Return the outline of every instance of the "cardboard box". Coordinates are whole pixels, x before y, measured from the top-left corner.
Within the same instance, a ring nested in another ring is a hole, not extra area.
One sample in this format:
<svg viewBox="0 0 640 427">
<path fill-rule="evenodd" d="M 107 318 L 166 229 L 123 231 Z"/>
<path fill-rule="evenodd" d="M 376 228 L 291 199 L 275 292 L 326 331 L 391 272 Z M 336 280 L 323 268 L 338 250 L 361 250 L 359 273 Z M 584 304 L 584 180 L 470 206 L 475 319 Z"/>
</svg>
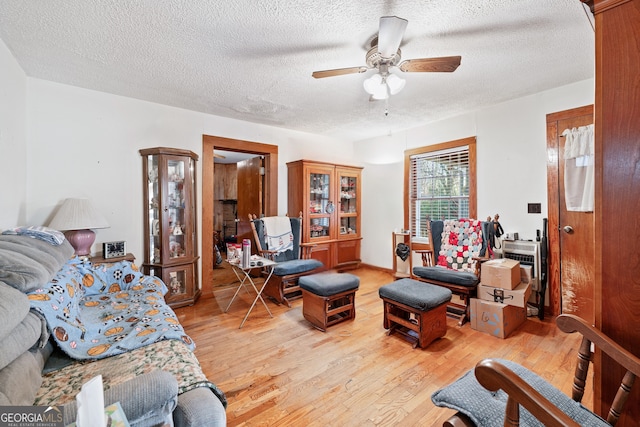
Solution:
<svg viewBox="0 0 640 427">
<path fill-rule="evenodd" d="M 533 267 L 530 265 L 522 265 L 521 263 L 520 268 L 520 279 L 521 283 L 525 283 L 530 284 L 533 282 Z"/>
<path fill-rule="evenodd" d="M 506 289 L 513 289 L 520 284 L 521 277 L 519 261 L 506 258 L 500 258 L 487 261 L 481 264 L 481 282 L 488 286 Z"/>
<path fill-rule="evenodd" d="M 522 308 L 511 305 L 504 304 L 472 298 L 470 310 L 470 322 L 471 328 L 500 338 L 506 338 L 524 322 L 527 318 L 526 308 Z"/>
<path fill-rule="evenodd" d="M 479 285 L 477 290 L 478 298 L 484 300 L 498 302 L 524 308 L 531 295 L 532 288 L 530 283 L 521 282 L 517 287 L 512 290 L 487 286 L 482 283 Z"/>
</svg>

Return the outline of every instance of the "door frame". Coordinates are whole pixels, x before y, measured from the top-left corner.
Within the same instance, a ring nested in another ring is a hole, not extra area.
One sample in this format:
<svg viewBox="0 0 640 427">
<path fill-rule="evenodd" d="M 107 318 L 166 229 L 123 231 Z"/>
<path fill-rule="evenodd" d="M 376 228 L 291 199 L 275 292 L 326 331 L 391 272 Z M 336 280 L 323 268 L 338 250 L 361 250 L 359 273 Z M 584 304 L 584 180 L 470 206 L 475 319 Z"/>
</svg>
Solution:
<svg viewBox="0 0 640 427">
<path fill-rule="evenodd" d="M 547 170 L 548 224 L 548 246 L 547 259 L 548 271 L 549 307 L 551 317 L 561 314 L 561 274 L 560 240 L 558 231 L 560 227 L 559 219 L 560 213 L 560 197 L 558 181 L 559 177 L 559 139 L 558 135 L 560 131 L 557 127 L 557 121 L 592 114 L 594 110 L 593 104 L 548 114 L 546 115 L 547 131 Z"/>
<path fill-rule="evenodd" d="M 202 207 L 201 211 L 202 225 L 202 278 L 201 283 L 203 296 L 212 296 L 213 290 L 214 244 L 213 240 L 214 226 L 214 149 L 260 155 L 264 156 L 265 177 L 264 200 L 264 209 L 267 216 L 276 215 L 278 203 L 278 146 L 269 144 L 207 135 L 203 135 L 202 166 Z"/>
</svg>

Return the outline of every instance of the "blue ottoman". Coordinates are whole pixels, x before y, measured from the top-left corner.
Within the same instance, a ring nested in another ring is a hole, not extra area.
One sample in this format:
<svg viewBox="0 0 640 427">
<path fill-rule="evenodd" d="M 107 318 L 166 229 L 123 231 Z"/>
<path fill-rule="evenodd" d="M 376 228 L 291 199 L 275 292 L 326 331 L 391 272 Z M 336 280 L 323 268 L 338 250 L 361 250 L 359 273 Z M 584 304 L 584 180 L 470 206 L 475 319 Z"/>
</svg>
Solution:
<svg viewBox="0 0 640 427">
<path fill-rule="evenodd" d="M 302 292 L 303 302 L 303 315 L 313 326 L 322 331 L 326 331 L 327 327 L 343 321 L 355 318 L 355 293 L 359 286 L 359 277 L 346 273 L 336 273 L 330 272 L 316 274 L 300 277 L 298 284 Z"/>
<path fill-rule="evenodd" d="M 384 304 L 384 318 L 383 323 L 388 335 L 398 332 L 415 340 L 413 347 L 425 348 L 436 339 L 446 335 L 446 313 L 447 303 L 452 299 L 452 292 L 446 288 L 411 279 L 405 278 L 383 286 L 379 288 L 379 295 Z"/>
</svg>

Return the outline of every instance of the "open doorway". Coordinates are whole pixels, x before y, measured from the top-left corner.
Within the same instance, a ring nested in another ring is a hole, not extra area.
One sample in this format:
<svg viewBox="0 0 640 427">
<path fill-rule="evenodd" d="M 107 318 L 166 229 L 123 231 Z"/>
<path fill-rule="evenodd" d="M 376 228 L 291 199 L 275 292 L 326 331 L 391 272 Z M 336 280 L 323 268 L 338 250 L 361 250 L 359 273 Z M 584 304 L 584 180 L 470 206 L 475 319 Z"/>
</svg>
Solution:
<svg viewBox="0 0 640 427">
<path fill-rule="evenodd" d="M 215 252 L 214 245 L 216 230 L 214 223 L 214 218 L 216 214 L 216 205 L 220 204 L 220 200 L 224 200 L 224 196 L 216 195 L 214 180 L 215 160 L 214 152 L 222 151 L 251 154 L 254 159 L 259 160 L 263 175 L 261 195 L 256 196 L 253 191 L 247 191 L 247 187 L 251 188 L 251 185 L 246 185 L 242 182 L 238 183 L 238 190 L 239 198 L 244 199 L 255 196 L 259 198 L 265 215 L 275 215 L 277 211 L 277 181 L 278 147 L 273 145 L 206 135 L 203 136 L 202 178 L 202 295 L 212 295 L 214 280 Z M 241 238 L 240 234 L 244 232 L 245 225 L 243 221 L 249 223 L 245 213 L 241 213 L 238 209 L 237 238 Z M 249 159 L 247 164 L 254 170 L 256 162 Z M 246 194 L 245 198 L 240 194 Z"/>
</svg>

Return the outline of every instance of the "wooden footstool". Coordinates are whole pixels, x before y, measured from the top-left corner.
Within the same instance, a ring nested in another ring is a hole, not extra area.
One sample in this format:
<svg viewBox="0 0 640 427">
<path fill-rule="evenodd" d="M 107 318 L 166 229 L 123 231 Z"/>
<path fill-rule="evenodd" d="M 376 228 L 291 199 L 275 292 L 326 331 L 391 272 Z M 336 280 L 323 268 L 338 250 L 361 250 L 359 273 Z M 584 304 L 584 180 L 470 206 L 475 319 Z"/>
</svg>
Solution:
<svg viewBox="0 0 640 427">
<path fill-rule="evenodd" d="M 326 331 L 327 327 L 343 321 L 355 318 L 355 293 L 359 286 L 359 277 L 346 273 L 320 273 L 301 277 L 297 282 L 302 291 L 303 303 L 303 315 L 313 326 L 322 331 Z"/>
<path fill-rule="evenodd" d="M 379 288 L 379 295 L 384 303 L 384 318 L 383 323 L 388 335 L 398 332 L 415 340 L 413 347 L 426 348 L 430 343 L 446 334 L 446 313 L 447 303 L 453 298 L 450 290 L 446 288 L 411 279 L 405 278 L 383 286 Z"/>
</svg>

